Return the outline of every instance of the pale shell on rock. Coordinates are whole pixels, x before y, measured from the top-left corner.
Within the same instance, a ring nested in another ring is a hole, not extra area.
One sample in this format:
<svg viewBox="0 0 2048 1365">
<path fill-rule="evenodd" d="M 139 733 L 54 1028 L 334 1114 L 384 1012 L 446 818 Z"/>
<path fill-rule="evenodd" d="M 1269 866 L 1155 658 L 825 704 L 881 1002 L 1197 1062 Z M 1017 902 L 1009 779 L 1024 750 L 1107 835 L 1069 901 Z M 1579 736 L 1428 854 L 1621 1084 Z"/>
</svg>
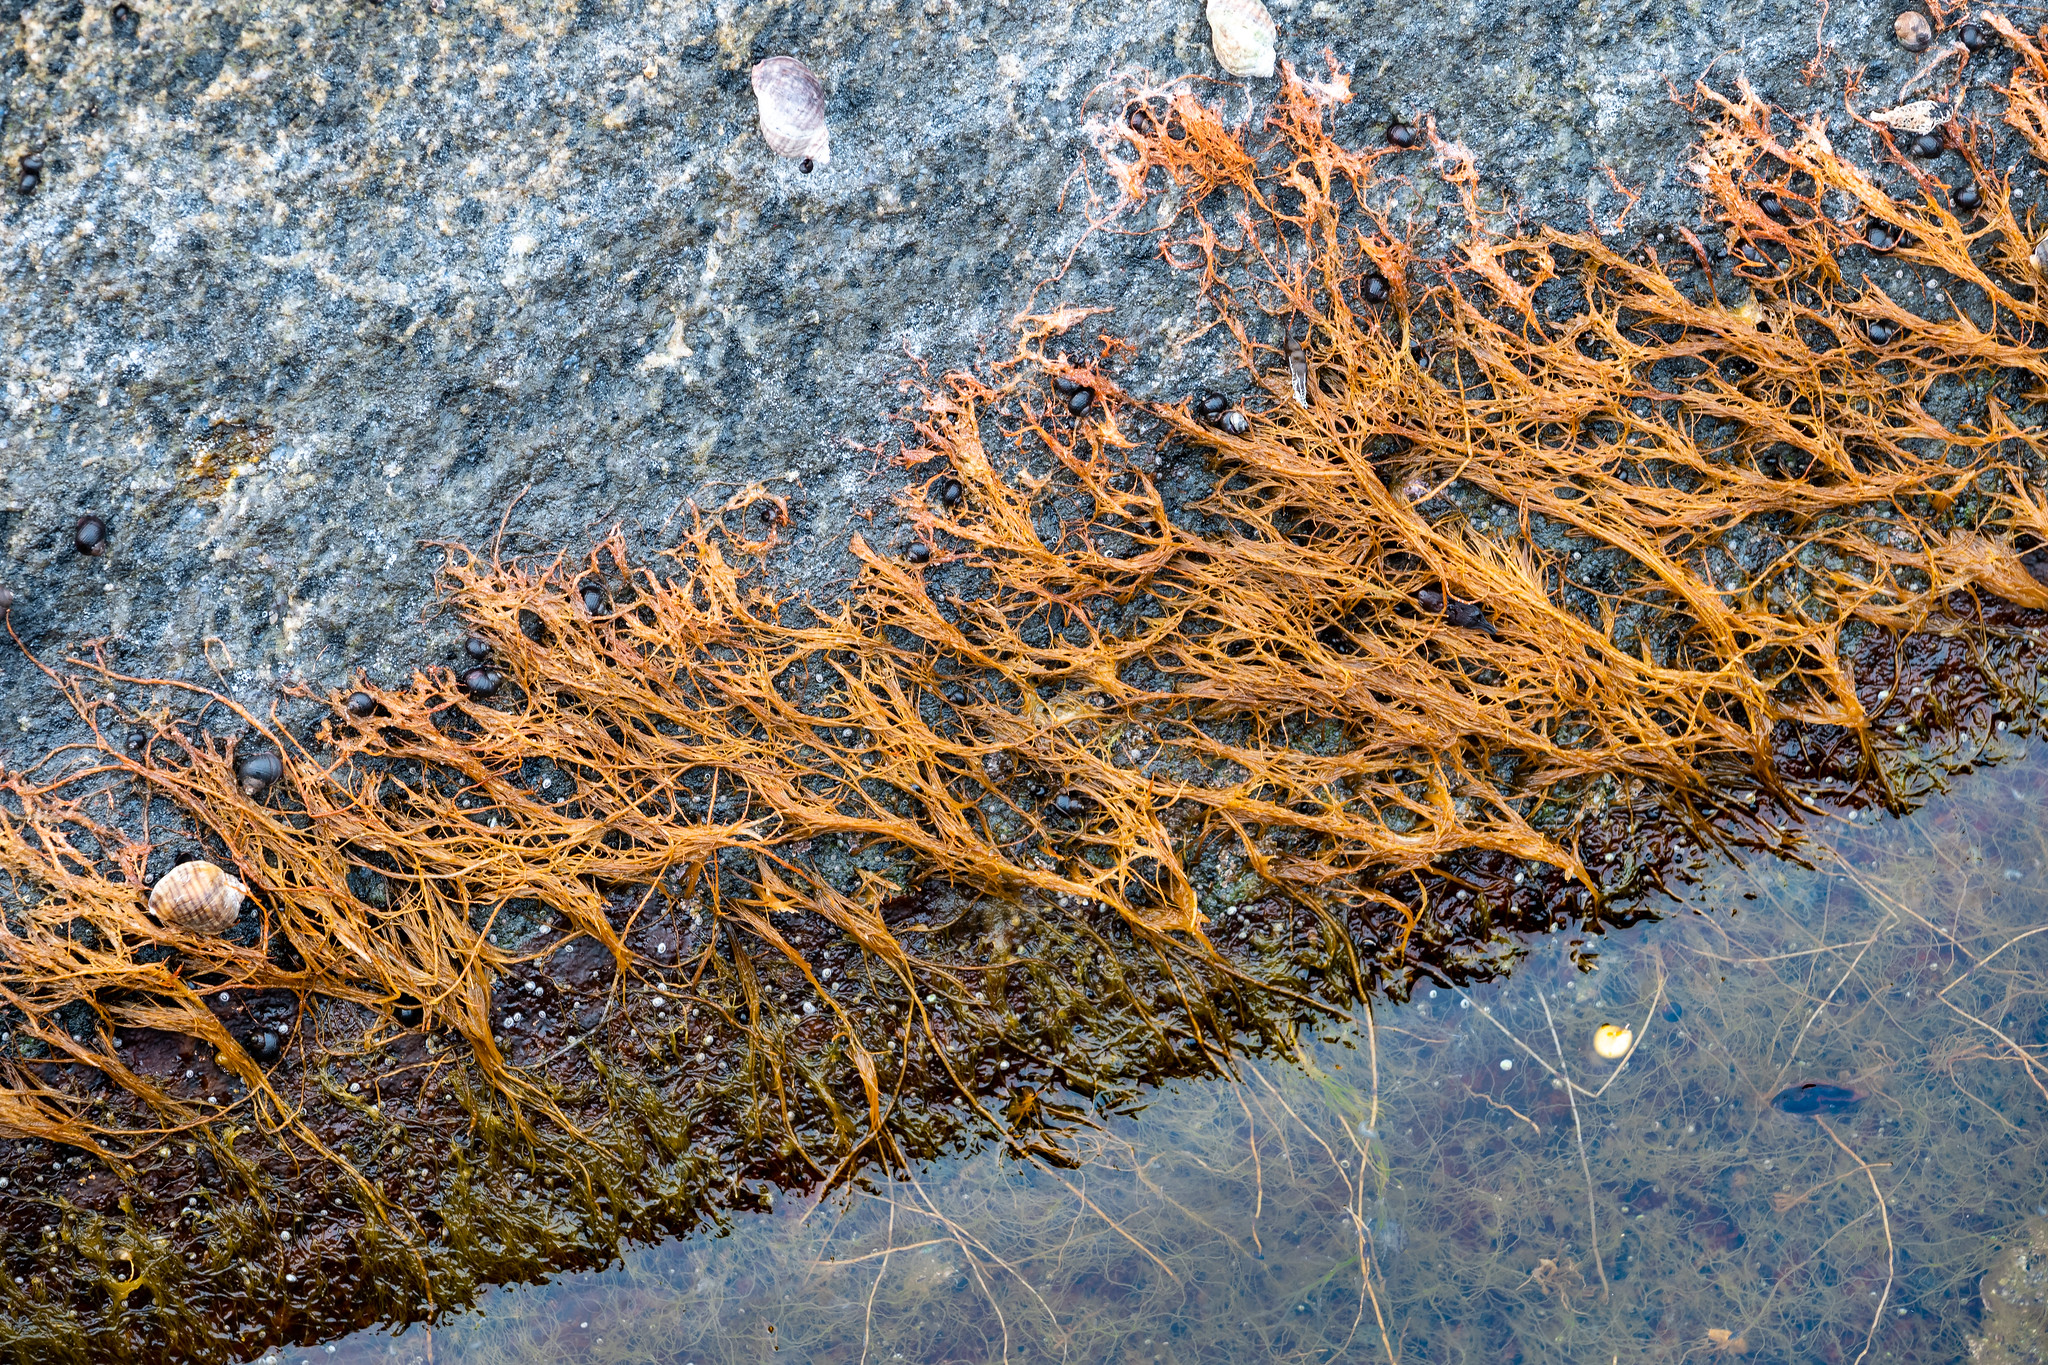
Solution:
<svg viewBox="0 0 2048 1365">
<path fill-rule="evenodd" d="M 149 910 L 165 926 L 196 933 L 218 936 L 236 923 L 248 887 L 213 863 L 195 860 L 175 866 L 159 878 L 149 897 Z"/>
<path fill-rule="evenodd" d="M 764 60 L 752 68 L 751 79 L 756 96 L 762 136 L 772 150 L 785 157 L 808 158 L 821 168 L 830 164 L 829 137 L 826 122 L 823 84 L 801 61 L 789 56 L 773 56 Z"/>
<path fill-rule="evenodd" d="M 1276 74 L 1276 24 L 1261 0 L 1208 0 L 1207 15 L 1212 32 L 1212 46 L 1219 63 L 1232 76 L 1269 78 Z"/>
</svg>

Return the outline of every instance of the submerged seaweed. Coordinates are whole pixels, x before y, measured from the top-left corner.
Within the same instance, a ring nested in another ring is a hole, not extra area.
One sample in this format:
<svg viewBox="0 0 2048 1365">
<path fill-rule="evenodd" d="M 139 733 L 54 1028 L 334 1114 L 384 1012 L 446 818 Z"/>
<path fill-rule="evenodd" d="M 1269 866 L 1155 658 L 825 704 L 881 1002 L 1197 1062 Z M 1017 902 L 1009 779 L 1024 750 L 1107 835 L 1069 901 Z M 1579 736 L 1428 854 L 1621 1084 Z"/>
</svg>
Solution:
<svg viewBox="0 0 2048 1365">
<path fill-rule="evenodd" d="M 913 566 L 854 541 L 864 572 L 843 604 L 780 601 L 745 514 L 778 500 L 755 487 L 644 563 L 616 535 L 583 562 L 450 550 L 448 604 L 491 649 L 491 696 L 440 672 L 334 690 L 311 728 L 88 658 L 51 673 L 96 732 L 148 735 L 5 781 L 0 994 L 10 1008 L 0 1168 L 33 1170 L 55 1143 L 89 1153 L 105 1173 L 15 1206 L 0 1307 L 40 1359 L 229 1351 L 462 1302 L 484 1281 L 529 1277 L 793 1188 L 872 1178 L 985 1134 L 1057 1163 L 1072 1131 L 1161 1078 L 1223 1069 L 1317 1013 L 1509 963 L 1513 929 L 1610 922 L 1703 844 L 1783 838 L 1777 822 L 1846 785 L 1903 806 L 1904 706 L 1927 737 L 1981 735 L 1993 718 L 1938 713 L 1903 689 L 1962 678 L 2008 722 L 2028 715 L 2040 585 L 2023 558 L 2048 537 L 2037 436 L 1992 386 L 2016 372 L 2047 379 L 2027 233 L 1971 141 L 1986 211 L 1965 225 L 1934 192 L 1897 202 L 1810 126 L 1782 141 L 1759 100 L 1703 94 L 1702 190 L 1736 253 L 1726 283 L 1581 234 L 1495 235 L 1469 153 L 1430 134 L 1469 223 L 1455 258 L 1427 260 L 1374 205 L 1383 150 L 1347 151 L 1291 72 L 1263 148 L 1182 89 L 1103 134 L 1122 221 L 1172 183 L 1180 210 L 1162 238 L 1239 344 L 1245 432 L 1122 391 L 1113 342 L 1082 361 L 1045 353 L 1088 309 L 1031 317 L 1011 362 L 927 384 L 899 463 L 934 474 L 902 507 L 930 560 Z M 258 911 L 240 936 L 196 942 L 143 914 L 144 881 L 192 843 L 251 887 Z M 1963 296 L 1952 319 L 1911 316 L 1879 287 L 1842 282 L 1866 218 L 1904 234 L 1892 257 L 1944 272 Z M 1214 460 L 1206 497 L 1172 496 L 1147 466 L 1195 448 Z M 233 714 L 231 738 L 140 697 L 163 686 Z M 254 748 L 278 755 L 277 779 L 250 790 L 237 762 Z M 287 1040 L 274 1067 L 251 1055 L 252 1029 Z M 1937 387 L 1984 395 L 1944 424 Z M 1313 380 L 1298 403 L 1286 352 L 1297 345 Z M 1873 655 L 1920 667 L 1858 674 Z M 1906 331 L 1874 353 L 1871 325 Z"/>
</svg>

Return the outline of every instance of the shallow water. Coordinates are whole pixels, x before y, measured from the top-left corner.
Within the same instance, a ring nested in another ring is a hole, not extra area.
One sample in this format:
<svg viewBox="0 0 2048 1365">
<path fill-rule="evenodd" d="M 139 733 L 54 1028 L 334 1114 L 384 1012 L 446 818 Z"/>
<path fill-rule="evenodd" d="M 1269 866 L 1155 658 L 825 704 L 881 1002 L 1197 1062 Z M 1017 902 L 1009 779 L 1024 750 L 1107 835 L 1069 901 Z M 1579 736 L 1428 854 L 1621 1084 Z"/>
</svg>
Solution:
<svg viewBox="0 0 2048 1365">
<path fill-rule="evenodd" d="M 1570 934 L 1542 936 L 1504 984 L 1438 991 L 1301 1039 L 1297 1056 L 1247 1062 L 1238 1081 L 1181 1085 L 1078 1142 L 1074 1170 L 1049 1169 L 990 1151 L 934 1165 L 901 1182 L 734 1221 L 728 1234 L 636 1250 L 614 1269 L 491 1294 L 479 1313 L 398 1335 L 367 1334 L 269 1359 L 344 1362 L 1092 1361 L 1376 1360 L 1425 1361 L 1957 1361 L 1978 1330 L 1980 1277 L 2048 1200 L 2039 1130 L 2047 1125 L 2048 837 L 2035 813 L 2048 795 L 2048 753 L 2015 753 L 2008 764 L 1964 778 L 1909 820 L 1834 820 L 1816 834 L 1808 868 L 1778 863 L 1714 870 L 1667 919 L 1594 942 L 1593 971 L 1573 966 Z M 1629 1029 L 1634 1048 L 1619 1065 L 1592 1049 L 1601 1024 Z"/>
</svg>

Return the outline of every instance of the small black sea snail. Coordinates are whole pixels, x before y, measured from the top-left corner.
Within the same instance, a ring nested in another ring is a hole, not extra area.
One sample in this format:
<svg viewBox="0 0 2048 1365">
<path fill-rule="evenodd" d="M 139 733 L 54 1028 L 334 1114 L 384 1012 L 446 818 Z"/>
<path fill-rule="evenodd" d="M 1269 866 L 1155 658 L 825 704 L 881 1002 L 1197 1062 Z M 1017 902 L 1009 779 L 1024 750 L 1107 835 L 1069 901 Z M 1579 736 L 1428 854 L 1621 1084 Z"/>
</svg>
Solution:
<svg viewBox="0 0 2048 1365">
<path fill-rule="evenodd" d="M 351 716 L 361 719 L 369 717 L 375 712 L 376 706 L 375 699 L 365 691 L 356 691 L 349 696 L 346 702 L 346 709 Z"/>
<path fill-rule="evenodd" d="M 1093 804 L 1090 798 L 1084 794 L 1076 791 L 1062 791 L 1054 798 L 1054 807 L 1060 814 L 1073 817 L 1078 817 L 1087 815 Z"/>
<path fill-rule="evenodd" d="M 1384 275 L 1374 272 L 1366 276 L 1361 287 L 1362 294 L 1368 303 L 1375 305 L 1385 303 L 1391 296 L 1391 285 Z"/>
<path fill-rule="evenodd" d="M 478 667 L 465 672 L 462 676 L 461 681 L 465 691 L 474 697 L 487 697 L 493 695 L 502 684 L 503 679 L 500 673 L 490 668 Z"/>
<path fill-rule="evenodd" d="M 1388 126 L 1386 137 L 1388 143 L 1397 148 L 1405 149 L 1412 148 L 1416 142 L 1416 131 L 1411 125 L 1399 121 Z"/>
<path fill-rule="evenodd" d="M 480 662 L 489 658 L 492 652 L 492 645 L 488 640 L 477 636 L 470 636 L 465 642 L 465 650 L 470 657 Z"/>
<path fill-rule="evenodd" d="M 906 556 L 909 562 L 914 565 L 922 565 L 928 562 L 931 556 L 930 548 L 925 544 L 921 542 L 912 545 L 907 552 Z"/>
<path fill-rule="evenodd" d="M 264 1030 L 250 1036 L 246 1042 L 247 1051 L 259 1064 L 268 1065 L 275 1063 L 282 1055 L 282 1040 L 276 1032 L 269 1030 Z"/>
<path fill-rule="evenodd" d="M 90 556 L 103 556 L 107 550 L 107 529 L 102 519 L 95 515 L 88 514 L 79 518 L 74 529 L 74 545 L 78 552 Z"/>
<path fill-rule="evenodd" d="M 252 799 L 260 798 L 264 791 L 283 776 L 283 764 L 279 755 L 271 751 L 260 751 L 243 756 L 237 761 L 236 772 L 242 792 Z"/>
<path fill-rule="evenodd" d="M 938 487 L 937 494 L 939 502 L 944 506 L 950 508 L 955 506 L 962 500 L 964 488 L 958 479 L 946 478 Z"/>
<path fill-rule="evenodd" d="M 1981 207 L 1982 201 L 1981 193 L 1976 183 L 1969 183 L 1953 191 L 1951 198 L 1955 208 L 1965 211 L 1974 211 Z"/>
<path fill-rule="evenodd" d="M 397 1006 L 394 1010 L 394 1018 L 401 1027 L 410 1028 L 418 1027 L 423 1020 L 423 1011 L 418 1001 L 409 995 L 401 995 Z"/>
<path fill-rule="evenodd" d="M 605 596 L 603 590 L 595 585 L 585 584 L 579 589 L 582 606 L 586 613 L 592 616 L 602 615 L 605 609 Z"/>
<path fill-rule="evenodd" d="M 1911 149 L 1915 156 L 1922 159 L 1933 159 L 1939 157 L 1944 149 L 1943 141 L 1938 134 L 1931 132 L 1919 135 Z"/>
</svg>

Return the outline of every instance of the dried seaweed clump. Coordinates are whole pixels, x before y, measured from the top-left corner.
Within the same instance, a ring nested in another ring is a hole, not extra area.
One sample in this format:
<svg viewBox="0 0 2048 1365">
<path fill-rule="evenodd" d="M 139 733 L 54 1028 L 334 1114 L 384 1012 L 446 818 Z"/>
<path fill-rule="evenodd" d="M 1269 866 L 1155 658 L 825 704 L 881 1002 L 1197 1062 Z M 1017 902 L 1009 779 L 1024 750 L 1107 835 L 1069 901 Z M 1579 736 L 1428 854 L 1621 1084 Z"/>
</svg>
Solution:
<svg viewBox="0 0 2048 1365">
<path fill-rule="evenodd" d="M 1637 869 L 1582 842 L 1593 812 L 1661 810 L 1710 840 L 1750 817 L 1744 790 L 1799 804 L 1777 761 L 1786 727 L 1851 735 L 1878 781 L 1886 746 L 1846 660 L 1872 635 L 1971 630 L 1974 594 L 2048 608 L 2023 557 L 2046 538 L 2037 438 L 2006 377 L 2044 378 L 2030 241 L 1973 128 L 1957 130 L 1986 206 L 1966 223 L 1909 160 L 1916 195 L 1899 200 L 1834 149 L 1821 122 L 1783 134 L 1758 98 L 1702 92 L 1701 190 L 1732 255 L 1620 251 L 1596 234 L 1501 233 L 1481 208 L 1473 156 L 1429 133 L 1469 223 L 1455 257 L 1430 260 L 1393 226 L 1380 150 L 1347 151 L 1291 72 L 1265 128 L 1233 129 L 1185 89 L 1152 94 L 1100 135 L 1119 197 L 1099 222 L 1113 232 L 1170 187 L 1178 206 L 1160 245 L 1192 274 L 1239 349 L 1243 434 L 1120 389 L 1117 343 L 1079 362 L 1045 350 L 1088 316 L 1077 307 L 1030 319 L 1011 362 L 927 387 L 901 465 L 931 474 L 901 504 L 932 556 L 917 566 L 854 541 L 863 574 L 831 608 L 777 600 L 757 566 L 771 548 L 704 517 L 663 557 L 637 564 L 617 537 L 582 562 L 451 552 L 448 602 L 492 647 L 506 686 L 486 700 L 428 672 L 350 712 L 341 688 L 311 731 L 238 712 L 233 743 L 105 696 L 154 683 L 88 660 L 58 679 L 96 730 L 141 725 L 148 742 L 5 782 L 0 993 L 43 1063 L 7 1060 L 0 1125 L 128 1161 L 163 1135 L 251 1125 L 303 1158 L 351 1172 L 370 1206 L 392 1197 L 321 1138 L 339 1086 L 279 1087 L 215 1004 L 264 992 L 358 1011 L 356 1046 L 412 1007 L 467 1047 L 417 1064 L 508 1131 L 623 1134 L 689 1109 L 714 1131 L 659 1131 L 796 1183 L 933 1151 L 972 1124 L 1025 1136 L 1093 1071 L 1141 1079 L 1214 1064 L 1319 993 L 1350 1000 L 1502 950 L 1497 927 L 1547 922 L 1549 909 L 1512 888 L 1551 869 L 1604 897 Z M 631 981 L 562 1031 L 611 1039 L 599 1070 L 651 1077 L 629 1115 L 553 1070 L 562 1046 L 513 1057 L 512 976 L 581 936 Z M 144 873 L 167 862 L 147 819 L 168 820 L 254 889 L 260 911 L 242 936 L 195 943 L 142 913 Z M 125 1063 L 114 1034 L 136 1029 L 203 1038 L 247 1093 L 218 1110 Z M 1884 258 L 1948 282 L 1918 313 L 1873 275 L 1844 282 L 1880 222 L 1898 245 Z M 1170 499 L 1152 470 L 1190 448 L 1213 456 L 1214 484 L 1193 506 Z M 279 754 L 279 779 L 248 791 L 235 766 L 255 746 Z"/>
</svg>

